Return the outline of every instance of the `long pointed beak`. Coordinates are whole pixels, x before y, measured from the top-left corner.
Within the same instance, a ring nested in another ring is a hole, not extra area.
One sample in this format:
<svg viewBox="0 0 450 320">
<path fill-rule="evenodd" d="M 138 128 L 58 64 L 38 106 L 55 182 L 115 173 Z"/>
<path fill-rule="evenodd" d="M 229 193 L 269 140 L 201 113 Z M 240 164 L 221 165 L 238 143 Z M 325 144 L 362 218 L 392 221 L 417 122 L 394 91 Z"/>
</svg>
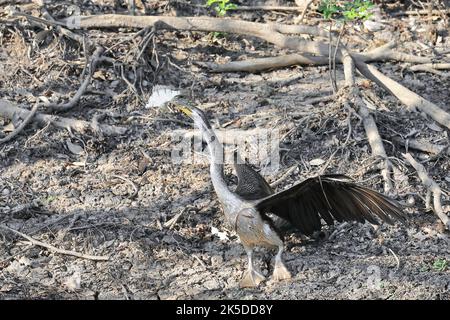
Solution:
<svg viewBox="0 0 450 320">
<path fill-rule="evenodd" d="M 192 110 L 190 108 L 183 104 L 178 102 L 173 102 L 172 104 L 171 102 L 171 107 L 177 111 L 181 112 L 188 116 L 188 117 L 192 118 Z"/>
<path fill-rule="evenodd" d="M 176 106 L 177 109 L 185 114 L 189 117 L 193 116 L 192 115 L 192 111 L 188 107 L 179 105 L 180 106 Z"/>
</svg>

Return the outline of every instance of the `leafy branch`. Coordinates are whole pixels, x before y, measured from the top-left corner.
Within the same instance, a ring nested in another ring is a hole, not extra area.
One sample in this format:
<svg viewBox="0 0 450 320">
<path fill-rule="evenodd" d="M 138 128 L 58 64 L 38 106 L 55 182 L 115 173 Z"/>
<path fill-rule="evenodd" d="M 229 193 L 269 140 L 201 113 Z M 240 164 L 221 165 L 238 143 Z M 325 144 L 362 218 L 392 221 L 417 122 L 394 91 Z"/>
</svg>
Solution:
<svg viewBox="0 0 450 320">
<path fill-rule="evenodd" d="M 337 91 L 335 60 L 340 40 L 345 31 L 345 26 L 347 22 L 351 22 L 369 19 L 372 14 L 370 10 L 373 6 L 372 2 L 368 0 L 340 1 L 332 0 L 323 0 L 319 6 L 319 10 L 325 19 L 330 21 L 329 55 L 329 67 L 330 81 L 335 94 Z M 332 55 L 332 39 L 331 35 L 333 20 L 339 20 L 342 24 L 338 39 L 335 45 L 334 55 Z"/>
</svg>

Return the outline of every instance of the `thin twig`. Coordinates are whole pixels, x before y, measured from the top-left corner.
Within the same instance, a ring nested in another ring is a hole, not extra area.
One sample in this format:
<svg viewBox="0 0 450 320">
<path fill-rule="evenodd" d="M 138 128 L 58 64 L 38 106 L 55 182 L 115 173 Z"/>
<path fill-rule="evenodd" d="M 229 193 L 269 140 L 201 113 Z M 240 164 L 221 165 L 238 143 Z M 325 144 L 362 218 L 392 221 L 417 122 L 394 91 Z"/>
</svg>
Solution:
<svg viewBox="0 0 450 320">
<path fill-rule="evenodd" d="M 424 141 L 420 141 L 413 139 L 408 139 L 404 140 L 398 137 L 393 137 L 392 141 L 401 145 L 405 147 L 407 153 L 409 148 L 429 153 L 434 155 L 445 154 L 450 156 L 450 150 L 449 146 L 434 144 Z"/>
<path fill-rule="evenodd" d="M 441 196 L 443 192 L 439 186 L 428 174 L 426 170 L 423 165 L 419 163 L 408 153 L 402 155 L 411 165 L 416 171 L 424 186 L 428 189 L 427 198 L 431 198 L 431 193 L 433 196 L 433 201 L 434 211 L 436 214 L 446 227 L 446 228 L 450 230 L 450 220 L 448 216 L 444 213 L 441 202 Z"/>
<path fill-rule="evenodd" d="M 42 14 L 42 16 L 47 20 L 42 20 L 46 22 L 42 22 L 50 25 L 54 27 L 56 31 L 65 36 L 73 40 L 78 42 L 80 45 L 84 45 L 86 41 L 85 37 L 74 32 L 60 25 L 56 24 L 55 25 L 55 20 L 45 8 L 41 8 Z M 30 17 L 27 14 L 26 18 Z"/>
<path fill-rule="evenodd" d="M 323 175 L 330 164 L 332 160 L 338 151 L 345 149 L 350 139 L 352 131 L 351 123 L 351 119 L 350 117 L 351 113 L 349 113 L 347 119 L 348 130 L 346 139 L 342 145 L 333 152 L 325 164 L 321 169 L 319 172 L 319 175 Z"/>
<path fill-rule="evenodd" d="M 11 140 L 16 136 L 31 122 L 37 111 L 40 105 L 39 103 L 35 103 L 35 104 L 32 109 L 28 114 L 27 116 L 19 126 L 18 128 L 17 128 L 11 133 L 7 136 L 1 139 L 0 140 L 0 144 L 7 142 Z"/>
<path fill-rule="evenodd" d="M 101 55 L 103 52 L 103 48 L 99 45 L 95 50 L 91 58 L 89 72 L 74 96 L 66 103 L 60 104 L 54 103 L 46 105 L 47 109 L 51 111 L 63 112 L 69 110 L 75 106 L 81 98 L 90 82 L 92 76 L 96 67 L 97 63 L 100 59 Z"/>
<path fill-rule="evenodd" d="M 182 209 L 182 210 L 169 220 L 168 221 L 164 223 L 164 227 L 169 228 L 169 230 L 173 230 L 172 229 L 178 221 L 182 215 L 185 211 L 185 209 Z"/>
<path fill-rule="evenodd" d="M 398 270 L 400 266 L 400 260 L 393 250 L 391 248 L 387 247 L 386 247 L 389 251 L 394 257 L 396 261 L 396 269 Z"/>
<path fill-rule="evenodd" d="M 337 86 L 336 63 L 336 58 L 337 54 L 340 44 L 341 39 L 344 34 L 345 30 L 345 20 L 342 24 L 338 37 L 336 42 L 332 60 L 333 62 L 333 76 L 334 86 L 336 87 L 336 91 L 338 90 Z M 331 35 L 331 31 L 330 29 L 330 33 Z"/>
<path fill-rule="evenodd" d="M 60 249 L 52 245 L 42 242 L 31 237 L 23 233 L 16 230 L 10 228 L 4 225 L 0 225 L 0 228 L 14 233 L 26 239 L 35 245 L 46 248 L 51 251 L 57 253 L 63 254 L 65 255 L 69 255 L 85 259 L 97 261 L 105 261 L 109 260 L 109 256 L 99 256 L 83 254 L 73 251 L 66 250 L 64 249 Z"/>
<path fill-rule="evenodd" d="M 38 123 L 45 125 L 49 123 L 57 127 L 75 131 L 83 133 L 89 130 L 95 131 L 95 128 L 91 122 L 75 119 L 61 117 L 37 112 L 32 120 Z M 15 116 L 20 116 L 20 118 L 26 118 L 31 111 L 20 108 L 10 101 L 0 99 L 0 116 L 11 119 Z M 99 127 L 101 131 L 99 132 L 108 135 L 120 135 L 125 133 L 127 129 L 123 127 L 118 127 L 105 124 L 101 124 Z"/>
<path fill-rule="evenodd" d="M 330 80 L 332 87 L 334 95 L 335 94 L 337 93 L 337 86 L 335 80 L 334 82 L 333 73 L 332 54 L 332 25 L 330 21 L 329 32 L 328 56 L 329 66 L 329 74 Z"/>
<path fill-rule="evenodd" d="M 300 16 L 295 21 L 296 24 L 301 23 L 302 23 L 305 16 L 311 4 L 312 4 L 314 0 L 309 0 L 305 6 Z"/>
<path fill-rule="evenodd" d="M 280 184 L 289 177 L 292 172 L 298 167 L 297 165 L 293 165 L 278 179 L 270 184 L 271 187 L 274 188 Z"/>
<path fill-rule="evenodd" d="M 128 198 L 134 198 L 138 193 L 138 189 L 135 183 L 129 179 L 118 175 L 112 175 L 112 177 L 120 179 L 126 182 L 131 185 L 134 191 Z"/>
</svg>

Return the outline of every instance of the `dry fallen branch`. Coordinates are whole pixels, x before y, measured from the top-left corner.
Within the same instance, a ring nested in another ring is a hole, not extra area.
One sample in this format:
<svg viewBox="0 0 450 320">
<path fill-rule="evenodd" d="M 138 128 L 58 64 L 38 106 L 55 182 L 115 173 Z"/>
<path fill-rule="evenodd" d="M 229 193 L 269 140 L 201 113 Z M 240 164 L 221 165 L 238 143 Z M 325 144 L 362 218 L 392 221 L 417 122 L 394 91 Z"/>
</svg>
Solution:
<svg viewBox="0 0 450 320">
<path fill-rule="evenodd" d="M 449 70 L 450 68 L 450 63 L 427 63 L 425 64 L 421 64 L 413 66 L 412 65 L 409 69 L 412 71 L 427 72 L 436 74 L 445 78 L 448 78 L 450 75 L 439 70 Z"/>
<path fill-rule="evenodd" d="M 196 62 L 200 65 L 209 68 L 211 72 L 259 72 L 264 70 L 280 68 L 295 65 L 325 65 L 329 63 L 328 58 L 320 56 L 315 56 L 308 54 L 301 54 L 295 53 L 275 57 L 250 59 L 243 61 L 234 61 L 224 64 L 219 64 L 208 62 Z M 394 61 L 414 63 L 420 63 L 416 66 L 428 66 L 432 59 L 425 57 L 416 56 L 405 54 L 391 49 L 395 46 L 395 41 L 393 41 L 367 52 L 361 53 L 350 53 L 351 56 L 365 62 L 386 61 L 390 60 Z M 439 66 L 442 68 L 447 64 L 431 64 L 434 66 Z M 335 62 L 342 62 L 339 60 Z"/>
<path fill-rule="evenodd" d="M 319 41 L 313 41 L 301 39 L 297 37 L 287 36 L 287 34 L 305 34 L 327 38 L 329 37 L 329 32 L 313 26 L 279 24 L 269 23 L 258 23 L 232 19 L 196 17 L 177 17 L 155 16 L 134 16 L 112 15 L 93 15 L 76 17 L 79 21 L 79 28 L 96 28 L 117 27 L 144 28 L 158 24 L 159 28 L 193 31 L 220 32 L 234 33 L 238 34 L 258 37 L 279 47 L 323 57 L 328 57 L 329 49 L 329 45 Z M 392 50 L 396 43 L 392 41 L 368 53 L 351 53 L 352 57 L 362 61 L 391 60 L 421 64 L 432 63 L 432 59 L 430 58 L 406 54 Z M 339 53 L 337 56 L 338 62 L 341 58 Z"/>
<path fill-rule="evenodd" d="M 386 247 L 388 250 L 394 257 L 396 261 L 396 269 L 398 270 L 400 266 L 400 260 L 399 258 L 391 248 L 387 247 Z"/>
<path fill-rule="evenodd" d="M 358 106 L 358 114 L 362 117 L 363 123 L 370 146 L 371 146 L 372 154 L 383 159 L 383 166 L 381 172 L 384 182 L 384 191 L 386 194 L 390 193 L 393 189 L 392 181 L 391 177 L 392 165 L 388 158 L 380 135 L 374 119 L 369 110 L 364 103 L 359 97 L 355 98 L 360 101 L 355 104 Z"/>
<path fill-rule="evenodd" d="M 60 249 L 49 244 L 42 242 L 31 237 L 23 233 L 16 230 L 10 228 L 4 225 L 0 225 L 0 228 L 14 233 L 24 238 L 29 241 L 34 245 L 46 248 L 52 252 L 67 255 L 69 255 L 85 259 L 97 261 L 108 261 L 110 257 L 106 256 L 99 256 L 84 254 L 73 251 L 66 250 L 64 249 Z"/>
<path fill-rule="evenodd" d="M 426 64 L 422 64 L 413 66 L 412 65 L 409 69 L 413 71 L 428 71 L 429 69 L 440 70 L 450 70 L 450 63 L 424 63 Z"/>
<path fill-rule="evenodd" d="M 39 107 L 39 105 L 37 102 L 33 107 L 31 111 L 29 112 L 27 116 L 19 126 L 19 127 L 15 129 L 12 133 L 5 137 L 1 139 L 0 140 L 0 144 L 7 142 L 11 140 L 17 135 L 31 122 L 37 111 Z"/>
<path fill-rule="evenodd" d="M 397 143 L 408 148 L 409 148 L 429 153 L 435 155 L 441 154 L 442 153 L 450 156 L 450 149 L 448 146 L 442 145 L 433 144 L 428 142 L 411 139 L 404 140 L 398 137 L 394 137 L 392 141 Z"/>
<path fill-rule="evenodd" d="M 370 113 L 366 103 L 360 98 L 359 91 L 355 86 L 355 67 L 353 59 L 347 50 L 343 46 L 342 50 L 342 59 L 344 66 L 344 72 L 346 84 L 350 92 L 349 95 L 349 100 L 352 101 L 362 119 L 363 124 L 373 155 L 382 159 L 384 163 L 381 173 L 384 181 L 384 192 L 388 194 L 388 193 L 392 192 L 393 188 L 391 176 L 392 166 L 391 162 L 388 159 L 384 146 L 375 121 L 373 117 Z"/>
<path fill-rule="evenodd" d="M 392 16 L 396 16 L 415 15 L 428 15 L 430 14 L 430 10 L 426 9 L 422 10 L 415 10 L 401 11 L 392 13 Z M 431 13 L 433 15 L 448 14 L 446 15 L 450 14 L 450 10 L 441 10 L 435 9 L 437 10 L 432 10 Z"/>
<path fill-rule="evenodd" d="M 265 35 L 276 32 L 282 34 L 307 34 L 313 36 L 328 37 L 328 32 L 317 27 L 302 25 L 290 25 L 274 23 L 260 23 L 231 19 L 204 17 L 181 17 L 159 16 L 131 16 L 112 14 L 104 15 L 80 16 L 70 18 L 78 21 L 79 23 L 76 27 L 80 29 L 89 28 L 106 28 L 117 27 L 140 28 L 147 28 L 157 25 L 159 28 L 191 31 L 224 32 L 256 36 Z"/>
<path fill-rule="evenodd" d="M 267 24 L 250 22 L 231 19 L 192 17 L 137 16 L 109 15 L 95 15 L 75 17 L 79 20 L 79 28 L 133 27 L 138 28 L 153 26 L 157 23 L 160 28 L 183 30 L 233 33 L 258 37 L 279 47 L 317 56 L 321 58 L 329 56 L 330 49 L 328 44 L 323 42 L 306 40 L 285 34 L 306 34 L 327 38 L 329 33 L 316 27 L 278 24 Z M 417 109 L 430 116 L 439 123 L 450 129 L 450 114 L 378 71 L 375 67 L 366 64 L 360 54 L 350 53 L 358 70 L 367 78 L 375 82 L 391 93 L 412 110 Z M 395 43 L 391 42 L 380 48 L 374 54 L 381 58 L 420 63 L 431 63 L 432 61 L 428 58 L 402 54 L 388 49 L 393 47 Z M 342 54 L 338 52 L 336 59 L 342 61 Z"/>
<path fill-rule="evenodd" d="M 276 69 L 296 65 L 324 65 L 328 63 L 328 58 L 315 56 L 304 54 L 291 54 L 275 57 L 250 59 L 242 61 L 234 61 L 224 64 L 219 64 L 208 62 L 197 62 L 195 63 L 201 66 L 206 67 L 212 72 L 257 72 L 270 69 Z"/>
<path fill-rule="evenodd" d="M 299 7 L 304 9 L 303 10 L 298 18 L 294 19 L 294 23 L 297 24 L 302 23 L 303 20 L 307 12 L 314 1 L 315 0 L 308 0 L 308 1 L 303 7 Z"/>
<path fill-rule="evenodd" d="M 419 177 L 424 185 L 433 196 L 433 202 L 434 210 L 437 215 L 446 227 L 450 231 L 450 220 L 448 216 L 444 213 L 441 202 L 441 197 L 442 191 L 438 184 L 427 174 L 426 170 L 423 165 L 419 163 L 408 153 L 402 155 L 414 168 L 417 172 Z"/>
<path fill-rule="evenodd" d="M 171 231 L 176 224 L 182 215 L 185 213 L 186 209 L 184 207 L 182 210 L 169 220 L 164 223 L 164 227 L 169 228 Z"/>
<path fill-rule="evenodd" d="M 129 27 L 142 28 L 157 25 L 158 27 L 182 30 L 216 32 L 224 32 L 255 36 L 279 47 L 316 55 L 318 56 L 327 57 L 330 49 L 328 44 L 318 41 L 311 41 L 284 35 L 288 34 L 306 34 L 317 36 L 326 37 L 329 33 L 316 27 L 303 26 L 299 25 L 269 24 L 258 23 L 229 19 L 211 18 L 189 17 L 139 16 L 111 15 L 79 16 L 79 28 Z M 356 67 L 364 76 L 380 85 L 395 96 L 410 109 L 418 109 L 427 114 L 440 124 L 450 128 L 450 114 L 378 71 L 375 67 L 366 64 L 359 54 L 350 53 L 354 59 Z M 402 54 L 392 51 L 385 54 L 385 58 L 394 58 L 400 61 L 427 63 L 431 62 L 429 58 L 417 57 Z M 378 55 L 383 55 L 383 51 L 387 48 L 392 47 L 395 43 L 388 43 L 379 50 Z M 342 56 L 339 52 L 336 59 L 342 60 Z"/>
<path fill-rule="evenodd" d="M 74 96 L 66 103 L 60 104 L 54 103 L 50 104 L 46 104 L 47 109 L 50 111 L 64 112 L 69 110 L 75 106 L 81 98 L 90 82 L 92 75 L 101 56 L 104 50 L 102 47 L 98 46 L 95 50 L 90 60 L 90 67 L 86 77 L 79 88 Z"/>
<path fill-rule="evenodd" d="M 275 181 L 271 183 L 270 184 L 271 187 L 274 188 L 276 187 L 286 180 L 298 167 L 297 163 L 296 165 L 291 166 L 280 178 Z"/>
<path fill-rule="evenodd" d="M 32 120 L 32 121 L 37 122 L 42 125 L 45 125 L 49 123 L 57 127 L 76 131 L 82 133 L 89 131 L 97 132 L 95 128 L 99 127 L 100 131 L 99 133 L 107 135 L 123 135 L 127 130 L 127 128 L 101 124 L 95 127 L 93 123 L 81 120 L 67 118 L 41 113 L 36 113 Z M 6 100 L 0 99 L 0 116 L 8 119 L 12 119 L 16 115 L 23 119 L 27 118 L 27 117 L 31 111 L 17 107 L 15 104 Z"/>
<path fill-rule="evenodd" d="M 450 129 L 450 114 L 434 104 L 408 89 L 399 83 L 384 75 L 374 67 L 356 59 L 355 63 L 359 71 L 367 78 L 375 82 L 396 97 L 411 110 L 419 110 L 430 116 L 432 118 L 437 122 L 445 126 Z"/>
</svg>

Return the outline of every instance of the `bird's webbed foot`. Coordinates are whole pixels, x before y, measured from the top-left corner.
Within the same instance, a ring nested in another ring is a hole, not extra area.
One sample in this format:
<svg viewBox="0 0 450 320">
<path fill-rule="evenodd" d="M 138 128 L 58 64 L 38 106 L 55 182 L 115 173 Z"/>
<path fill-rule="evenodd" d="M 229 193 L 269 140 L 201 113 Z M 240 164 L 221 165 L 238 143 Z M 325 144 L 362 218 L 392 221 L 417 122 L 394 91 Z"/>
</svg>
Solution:
<svg viewBox="0 0 450 320">
<path fill-rule="evenodd" d="M 251 268 L 244 272 L 243 277 L 240 282 L 240 286 L 241 288 L 250 287 L 257 287 L 264 279 L 265 281 L 265 276 L 260 273 L 259 271 L 255 270 L 255 268 Z"/>
<path fill-rule="evenodd" d="M 275 266 L 273 274 L 273 278 L 276 282 L 277 281 L 287 280 L 292 278 L 291 274 L 281 261 L 280 261 L 276 263 L 275 262 Z"/>
</svg>

